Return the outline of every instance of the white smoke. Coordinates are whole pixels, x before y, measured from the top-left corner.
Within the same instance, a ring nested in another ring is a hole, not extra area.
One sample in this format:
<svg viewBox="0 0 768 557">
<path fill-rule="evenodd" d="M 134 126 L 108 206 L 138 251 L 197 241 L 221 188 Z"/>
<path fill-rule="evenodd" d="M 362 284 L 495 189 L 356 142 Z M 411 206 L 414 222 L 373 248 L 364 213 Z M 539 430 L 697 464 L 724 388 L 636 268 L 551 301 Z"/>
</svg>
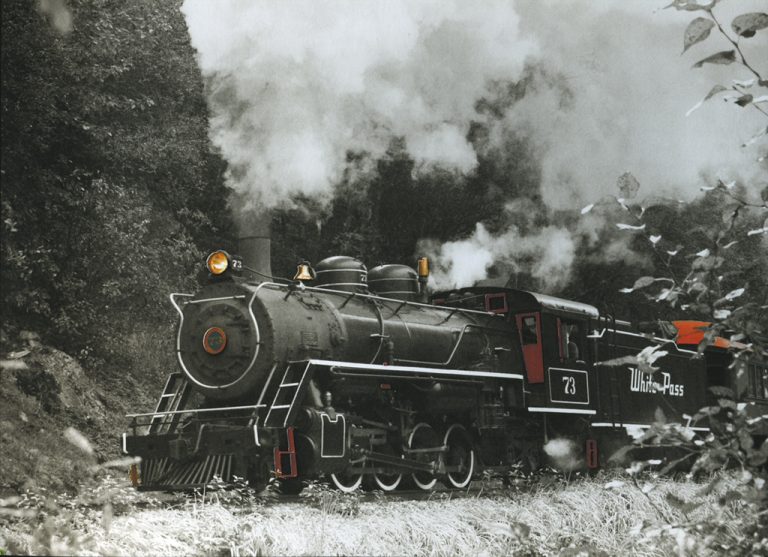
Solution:
<svg viewBox="0 0 768 557">
<path fill-rule="evenodd" d="M 476 154 L 466 139 L 471 120 L 479 118 L 474 103 L 486 94 L 491 81 L 516 79 L 534 46 L 519 35 L 517 13 L 509 2 L 498 0 L 476 4 L 457 0 L 400 1 L 230 0 L 185 0 L 183 10 L 203 74 L 208 81 L 211 138 L 229 164 L 228 184 L 238 192 L 249 194 L 252 202 L 272 206 L 298 193 L 327 197 L 345 169 L 348 151 L 369 152 L 374 158 L 384 153 L 392 137 L 404 137 L 410 154 L 421 168 L 438 165 L 468 173 L 477 163 Z"/>
<path fill-rule="evenodd" d="M 740 147 L 757 131 L 764 119 L 753 106 L 742 108 L 715 97 L 687 116 L 687 112 L 717 84 L 731 88 L 734 79 L 754 78 L 743 65 L 711 65 L 692 70 L 693 63 L 715 52 L 734 48 L 714 29 L 709 38 L 681 55 L 686 24 L 704 12 L 680 12 L 660 9 L 671 3 L 665 0 L 644 2 L 557 0 L 545 0 L 538 2 L 517 2 L 522 26 L 541 46 L 535 63 L 552 73 L 560 73 L 570 94 L 565 95 L 543 79 L 537 80 L 524 98 L 506 113 L 499 130 L 523 129 L 542 158 L 542 195 L 549 208 L 576 209 L 616 191 L 616 178 L 629 169 L 642 185 L 641 194 L 693 199 L 712 176 L 749 183 L 759 176 L 766 179 L 765 166 L 756 165 L 757 151 Z M 745 54 L 764 76 L 768 73 L 768 32 L 739 42 Z M 722 2 L 713 10 L 730 33 L 730 21 L 740 13 L 765 10 L 765 1 L 746 0 L 736 3 Z"/>
<path fill-rule="evenodd" d="M 298 193 L 327 198 L 347 167 L 347 152 L 367 152 L 373 160 L 383 155 L 393 137 L 405 138 L 407 149 L 423 172 L 440 165 L 467 174 L 477 165 L 477 153 L 466 137 L 473 120 L 490 126 L 488 153 L 505 157 L 505 137 L 528 137 L 540 161 L 543 199 L 550 209 L 576 210 L 615 192 L 617 177 L 628 170 L 640 180 L 642 196 L 693 198 L 711 176 L 748 183 L 765 179 L 765 164 L 754 164 L 756 147 L 764 150 L 764 143 L 745 149 L 739 147 L 757 131 L 756 111 L 713 99 L 686 117 L 686 113 L 717 83 L 730 88 L 732 80 L 752 77 L 740 65 L 691 67 L 694 62 L 717 51 L 732 48 L 717 32 L 681 57 L 683 30 L 698 13 L 660 9 L 670 0 L 640 2 L 568 0 L 490 0 L 479 3 L 440 0 L 375 2 L 371 0 L 185 0 L 183 10 L 207 85 L 211 139 L 229 163 L 228 183 L 248 205 L 274 206 Z M 515 223 L 493 235 L 480 223 L 471 237 L 431 247 L 438 266 L 435 276 L 442 286 L 462 286 L 486 277 L 488 270 L 500 264 L 530 272 L 549 290 L 564 285 L 579 241 L 595 242 L 601 221 L 593 214 L 580 223 L 535 229 Z M 517 81 L 527 60 L 539 69 L 525 96 L 492 120 L 475 110 L 477 100 L 499 96 L 494 84 Z M 766 30 L 739 42 L 746 56 L 765 75 Z M 763 10 L 759 0 L 719 3 L 715 10 L 727 30 L 735 14 Z M 632 259 L 618 238 L 603 253 L 615 259 Z M 585 223 L 596 221 L 591 232 Z"/>
<path fill-rule="evenodd" d="M 549 456 L 553 464 L 559 469 L 563 471 L 571 471 L 583 466 L 584 460 L 578 446 L 574 441 L 564 438 L 556 438 L 548 441 L 543 447 L 544 452 Z"/>
<path fill-rule="evenodd" d="M 566 284 L 575 255 L 576 245 L 572 235 L 568 230 L 553 226 L 548 226 L 528 235 L 521 234 L 515 225 L 498 235 L 491 235 L 483 224 L 478 223 L 474 232 L 469 238 L 445 243 L 441 245 L 423 241 L 419 247 L 435 264 L 435 270 L 431 277 L 433 288 L 446 289 L 470 286 L 475 282 L 486 277 L 491 266 L 495 264 L 503 264 L 507 272 L 526 271 L 539 280 L 544 290 L 553 290 Z"/>
<path fill-rule="evenodd" d="M 744 67 L 707 65 L 693 70 L 690 65 L 712 53 L 733 47 L 716 33 L 681 57 L 684 27 L 698 14 L 661 9 L 669 1 L 652 2 L 544 0 L 516 2 L 524 36 L 537 44 L 534 78 L 522 100 L 512 104 L 499 120 L 492 122 L 489 146 L 497 151 L 511 133 L 532 140 L 542 171 L 541 196 L 549 209 L 575 210 L 617 194 L 617 178 L 629 169 L 641 182 L 640 198 L 663 197 L 691 200 L 716 177 L 746 185 L 753 198 L 768 178 L 766 163 L 755 164 L 766 143 L 747 149 L 740 147 L 762 126 L 753 107 L 741 108 L 714 98 L 689 115 L 685 114 L 717 83 L 730 87 L 732 80 L 753 78 Z M 555 289 L 565 283 L 577 242 L 595 247 L 604 224 L 603 217 L 593 213 L 566 227 L 543 229 L 531 236 L 521 235 L 514 223 L 504 232 L 492 237 L 479 225 L 473 236 L 432 250 L 443 270 L 437 277 L 442 286 L 464 286 L 487 277 L 486 271 L 499 262 L 528 263 L 532 274 L 543 281 L 543 289 Z M 624 262 L 641 267 L 649 264 L 627 246 L 631 234 L 614 235 L 593 259 Z M 745 54 L 765 76 L 768 72 L 765 55 L 768 32 L 740 42 Z M 739 13 L 761 10 L 759 1 L 747 0 L 737 5 L 717 5 L 716 13 L 726 25 Z"/>
</svg>

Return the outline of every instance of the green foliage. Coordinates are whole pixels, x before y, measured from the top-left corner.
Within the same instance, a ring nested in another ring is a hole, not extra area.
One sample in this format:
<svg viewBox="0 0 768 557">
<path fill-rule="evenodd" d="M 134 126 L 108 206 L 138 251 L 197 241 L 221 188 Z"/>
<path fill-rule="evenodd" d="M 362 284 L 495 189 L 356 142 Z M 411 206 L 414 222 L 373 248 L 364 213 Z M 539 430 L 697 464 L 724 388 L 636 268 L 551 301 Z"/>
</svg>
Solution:
<svg viewBox="0 0 768 557">
<path fill-rule="evenodd" d="M 713 406 L 703 408 L 691 418 L 694 424 L 707 424 L 711 431 L 703 437 L 696 436 L 692 430 L 679 424 L 659 421 L 637 438 L 634 446 L 625 447 L 624 452 L 641 447 L 673 447 L 683 455 L 669 462 L 659 472 L 665 474 L 685 465 L 690 471 L 688 476 L 708 478 L 706 484 L 692 497 L 685 499 L 667 493 L 667 502 L 683 514 L 683 520 L 670 521 L 663 527 L 650 523 L 644 526 L 645 534 L 652 537 L 681 536 L 686 540 L 685 549 L 687 553 L 724 552 L 733 555 L 756 555 L 768 552 L 768 539 L 764 536 L 768 528 L 768 517 L 764 511 L 768 506 L 768 477 L 765 466 L 768 459 L 768 439 L 756 444 L 760 418 L 749 417 L 746 403 L 736 403 L 729 389 L 712 387 L 713 394 L 723 397 Z M 737 470 L 736 477 L 715 500 L 715 511 L 702 518 L 692 519 L 691 514 L 704 505 L 706 500 L 724 484 L 724 476 L 716 473 L 733 467 Z M 652 482 L 642 482 L 643 470 L 660 461 L 637 461 L 628 470 L 636 487 L 646 493 L 654 487 Z M 736 524 L 732 517 L 734 513 L 739 517 Z"/>
<path fill-rule="evenodd" d="M 638 277 L 631 286 L 620 291 L 625 294 L 640 293 L 646 302 L 683 310 L 710 323 L 699 349 L 701 353 L 721 335 L 745 344 L 733 350 L 730 371 L 735 377 L 744 371 L 746 359 L 765 359 L 768 340 L 768 260 L 766 250 L 768 200 L 764 191 L 755 199 L 748 184 L 718 182 L 702 189 L 706 195 L 683 208 L 665 204 L 644 208 L 638 204 L 622 204 L 637 225 L 616 225 L 625 230 L 636 230 L 635 235 L 655 261 L 657 274 Z M 765 512 L 768 502 L 766 463 L 768 459 L 768 440 L 760 436 L 766 417 L 750 414 L 752 402 L 737 402 L 736 394 L 723 387 L 711 387 L 714 402 L 691 417 L 692 424 L 709 427 L 709 433 L 700 438 L 689 428 L 657 416 L 657 423 L 636 438 L 635 445 L 620 450 L 620 457 L 639 447 L 670 447 L 682 455 L 660 469 L 665 474 L 684 464 L 691 475 L 714 478 L 696 496 L 687 500 L 668 493 L 667 502 L 683 514 L 682 520 L 665 519 L 666 524 L 644 523 L 637 532 L 653 538 L 676 537 L 680 554 L 710 552 L 747 555 L 768 553 L 768 516 Z M 717 53 L 695 63 L 694 68 L 707 63 L 729 64 L 737 62 L 754 73 L 761 88 L 768 84 L 748 63 L 737 43 L 724 30 L 712 12 L 716 1 L 704 6 L 685 0 L 676 0 L 670 5 L 680 10 L 706 12 L 708 18 L 695 18 L 684 32 L 684 49 L 705 40 L 714 26 L 735 48 Z M 733 468 L 739 470 L 737 482 L 717 499 L 719 511 L 702 520 L 689 517 L 718 487 L 723 478 L 711 474 Z M 731 26 L 738 36 L 748 38 L 768 25 L 767 14 L 745 14 L 736 18 Z M 646 494 L 655 487 L 650 482 L 640 485 L 641 471 L 661 461 L 637 461 L 628 469 L 637 488 Z M 744 91 L 755 83 L 734 82 L 732 89 L 738 93 L 734 103 L 742 107 L 750 105 L 767 117 L 763 109 L 752 103 L 753 96 Z M 716 84 L 703 101 L 728 89 Z M 740 518 L 736 525 L 730 517 L 735 509 Z"/>
<path fill-rule="evenodd" d="M 16 384 L 20 391 L 39 400 L 41 405 L 46 412 L 52 413 L 58 410 L 60 406 L 60 401 L 59 397 L 61 390 L 55 376 L 42 369 L 38 369 L 30 371 L 22 370 L 16 372 Z"/>
<path fill-rule="evenodd" d="M 67 34 L 50 25 L 31 2 L 2 2 L 2 231 L 0 242 L 2 262 L 2 309 L 6 326 L 30 328 L 43 333 L 47 341 L 90 360 L 125 365 L 133 355 L 126 352 L 126 338 L 143 330 L 154 330 L 156 339 L 166 334 L 174 317 L 166 298 L 168 291 L 193 287 L 195 266 L 206 250 L 232 237 L 221 158 L 208 152 L 207 119 L 202 83 L 177 2 L 158 4 L 101 0 L 94 2 L 71 2 L 72 29 Z"/>
</svg>

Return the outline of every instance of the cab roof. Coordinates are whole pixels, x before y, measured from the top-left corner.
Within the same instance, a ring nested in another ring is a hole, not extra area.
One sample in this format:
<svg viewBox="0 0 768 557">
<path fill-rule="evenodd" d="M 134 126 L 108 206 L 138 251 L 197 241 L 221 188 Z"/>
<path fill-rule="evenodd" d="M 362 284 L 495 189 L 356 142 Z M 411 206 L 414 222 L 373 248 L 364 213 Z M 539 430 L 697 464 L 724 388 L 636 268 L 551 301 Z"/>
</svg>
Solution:
<svg viewBox="0 0 768 557">
<path fill-rule="evenodd" d="M 598 309 L 591 305 L 535 292 L 530 292 L 511 288 L 488 285 L 469 287 L 436 293 L 433 297 L 444 299 L 447 305 L 460 305 L 463 301 L 488 294 L 504 293 L 507 297 L 507 301 L 510 311 L 534 311 L 547 310 L 551 312 L 570 314 L 576 316 L 581 316 L 595 318 L 599 316 Z"/>
</svg>

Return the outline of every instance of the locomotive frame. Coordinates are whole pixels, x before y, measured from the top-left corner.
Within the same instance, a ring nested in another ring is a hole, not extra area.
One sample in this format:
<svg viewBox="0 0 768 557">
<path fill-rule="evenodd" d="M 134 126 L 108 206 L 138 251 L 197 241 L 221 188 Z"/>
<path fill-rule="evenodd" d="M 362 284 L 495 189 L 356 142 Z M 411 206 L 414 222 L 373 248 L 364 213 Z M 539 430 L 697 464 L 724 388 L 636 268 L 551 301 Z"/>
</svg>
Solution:
<svg viewBox="0 0 768 557">
<path fill-rule="evenodd" d="M 403 266 L 383 266 L 372 281 L 386 297 L 368 291 L 366 266 L 351 258 L 336 257 L 318 264 L 315 287 L 296 280 L 287 284 L 246 281 L 230 271 L 209 276 L 209 284 L 196 294 L 171 294 L 171 301 L 181 317 L 176 341 L 180 371 L 170 375 L 154 412 L 129 415 L 130 431 L 123 434 L 123 452 L 142 457 L 141 472 L 131 475 L 139 489 L 182 489 L 206 485 L 215 474 L 226 480 L 241 475 L 259 490 L 275 476 L 285 492 L 299 491 L 303 479 L 326 476 L 343 492 L 365 487 L 390 491 L 407 484 L 423 490 L 433 489 L 439 479 L 450 488 L 465 488 L 482 469 L 503 472 L 520 462 L 534 469 L 545 460 L 541 449 L 548 439 L 564 437 L 575 441 L 577 466 L 594 469 L 606 465 L 611 449 L 624 440 L 629 429 L 651 427 L 657 410 L 695 431 L 708 431 L 706 424 L 691 424 L 689 418 L 710 401 L 709 385 L 729 386 L 737 393 L 743 386 L 728 369 L 734 346 L 716 345 L 699 354 L 695 349 L 703 334 L 688 326 L 687 335 L 674 338 L 645 334 L 587 304 L 499 286 L 476 286 L 423 296 L 426 277 Z M 754 416 L 768 413 L 768 366 L 751 361 L 747 402 Z M 648 376 L 635 366 L 606 364 L 655 346 L 667 354 L 658 360 L 658 375 Z"/>
</svg>

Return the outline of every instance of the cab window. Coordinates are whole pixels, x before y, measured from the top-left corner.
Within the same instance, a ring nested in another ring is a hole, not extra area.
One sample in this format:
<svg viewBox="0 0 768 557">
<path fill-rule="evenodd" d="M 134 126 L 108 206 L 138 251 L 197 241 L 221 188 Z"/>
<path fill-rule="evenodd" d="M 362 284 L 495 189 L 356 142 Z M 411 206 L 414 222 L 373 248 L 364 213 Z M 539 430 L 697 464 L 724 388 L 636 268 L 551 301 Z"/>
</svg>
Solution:
<svg viewBox="0 0 768 557">
<path fill-rule="evenodd" d="M 584 353 L 582 323 L 578 321 L 558 318 L 557 322 L 558 328 L 558 333 L 559 353 L 561 361 L 582 361 L 584 358 Z"/>
</svg>

